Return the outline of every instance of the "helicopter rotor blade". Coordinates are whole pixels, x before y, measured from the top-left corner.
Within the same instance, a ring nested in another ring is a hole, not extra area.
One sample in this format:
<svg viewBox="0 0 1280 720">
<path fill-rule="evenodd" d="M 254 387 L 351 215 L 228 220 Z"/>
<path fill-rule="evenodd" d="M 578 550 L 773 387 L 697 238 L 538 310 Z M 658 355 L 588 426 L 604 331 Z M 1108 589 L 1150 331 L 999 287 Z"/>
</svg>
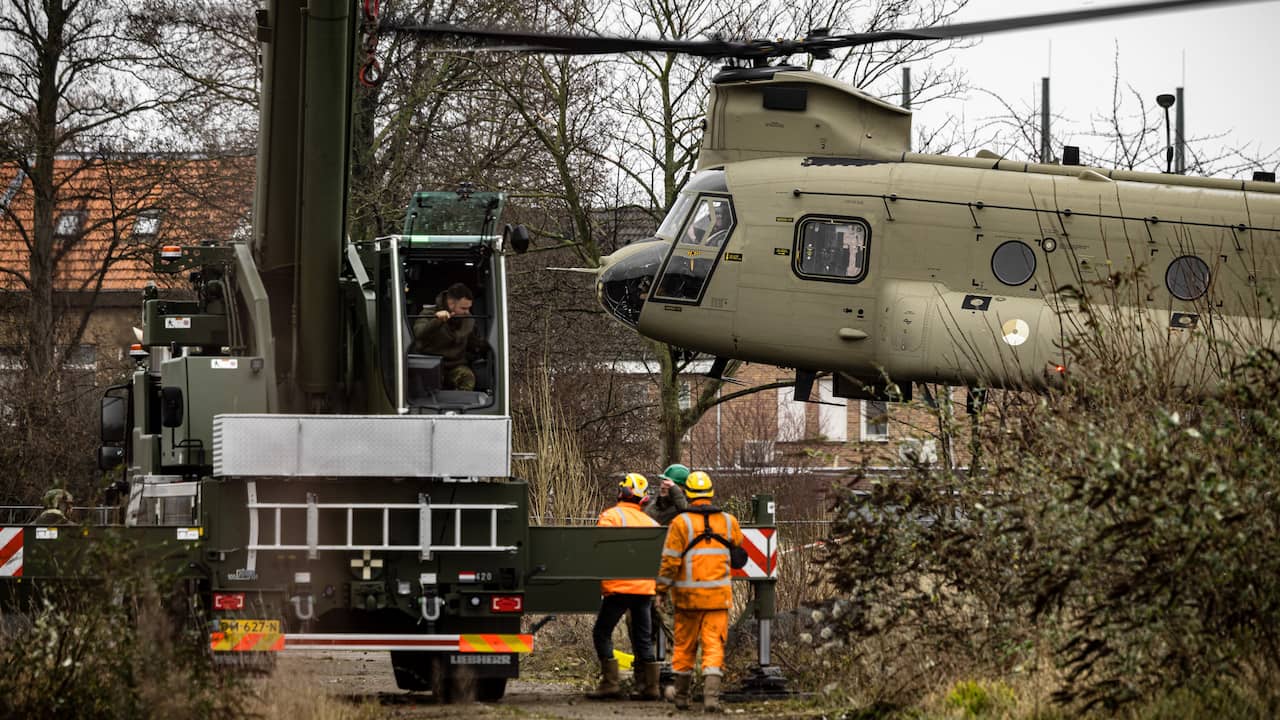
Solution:
<svg viewBox="0 0 1280 720">
<path fill-rule="evenodd" d="M 1135 3 L 991 20 L 970 22 L 911 29 L 832 35 L 811 40 L 810 44 L 831 49 L 856 46 L 894 40 L 942 40 L 1078 22 L 1200 7 L 1256 2 L 1260 0 L 1162 0 L 1155 2 Z"/>
<path fill-rule="evenodd" d="M 803 39 L 729 41 L 717 38 L 697 40 L 562 34 L 464 27 L 441 23 L 411 25 L 390 23 L 383 25 L 384 30 L 436 39 L 454 39 L 470 43 L 444 52 L 511 52 L 574 55 L 598 55 L 640 52 L 667 52 L 710 58 L 765 59 L 807 53 L 820 57 L 828 56 L 832 50 L 889 41 L 943 40 L 1078 22 L 1185 9 L 1262 1 L 1258 0 L 1158 0 L 1154 2 L 1135 3 L 911 29 L 839 34 L 815 31 Z"/>
<path fill-rule="evenodd" d="M 466 46 L 460 49 L 466 51 L 510 51 L 555 54 L 587 55 L 598 54 L 622 54 L 634 52 L 670 52 L 711 58 L 730 57 L 748 57 L 760 53 L 751 51 L 761 43 L 743 43 L 720 40 L 679 40 L 562 34 L 469 28 L 445 24 L 405 25 L 391 24 L 383 28 L 394 32 L 424 36 L 430 38 L 451 38 L 478 41 L 478 45 Z"/>
</svg>

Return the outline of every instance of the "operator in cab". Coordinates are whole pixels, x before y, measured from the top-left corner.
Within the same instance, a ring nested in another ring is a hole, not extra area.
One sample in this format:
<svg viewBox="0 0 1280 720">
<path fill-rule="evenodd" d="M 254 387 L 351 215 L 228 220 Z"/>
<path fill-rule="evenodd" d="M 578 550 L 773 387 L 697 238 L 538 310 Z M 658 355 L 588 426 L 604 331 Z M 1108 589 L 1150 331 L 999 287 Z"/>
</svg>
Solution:
<svg viewBox="0 0 1280 720">
<path fill-rule="evenodd" d="M 437 296 L 435 305 L 422 307 L 422 316 L 413 324 L 414 340 L 413 353 L 441 356 L 445 388 L 472 392 L 476 386 L 476 375 L 468 363 L 468 353 L 487 350 L 487 342 L 475 332 L 475 321 L 470 317 L 474 299 L 472 291 L 464 283 L 455 283 Z"/>
</svg>

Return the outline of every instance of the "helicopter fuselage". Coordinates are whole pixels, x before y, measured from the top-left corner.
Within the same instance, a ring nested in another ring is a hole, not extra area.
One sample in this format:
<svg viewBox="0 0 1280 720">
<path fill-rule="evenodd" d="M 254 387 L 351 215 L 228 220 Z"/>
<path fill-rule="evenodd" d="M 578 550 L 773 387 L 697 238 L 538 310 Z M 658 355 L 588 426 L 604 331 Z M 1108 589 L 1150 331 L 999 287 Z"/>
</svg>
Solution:
<svg viewBox="0 0 1280 720">
<path fill-rule="evenodd" d="M 1233 358 L 1210 339 L 1228 339 L 1236 349 L 1278 344 L 1269 301 L 1280 288 L 1280 187 L 1276 183 L 1199 178 L 1005 161 L 994 157 L 964 158 L 877 151 L 858 158 L 811 154 L 726 162 L 693 176 L 652 242 L 636 244 L 613 254 L 601 275 L 600 292 L 604 307 L 646 336 L 703 353 L 812 371 L 837 371 L 862 383 L 923 381 L 978 385 L 1040 387 L 1054 382 L 1069 365 L 1069 343 L 1089 323 L 1107 317 L 1156 361 L 1177 364 L 1170 381 L 1206 391 Z"/>
</svg>

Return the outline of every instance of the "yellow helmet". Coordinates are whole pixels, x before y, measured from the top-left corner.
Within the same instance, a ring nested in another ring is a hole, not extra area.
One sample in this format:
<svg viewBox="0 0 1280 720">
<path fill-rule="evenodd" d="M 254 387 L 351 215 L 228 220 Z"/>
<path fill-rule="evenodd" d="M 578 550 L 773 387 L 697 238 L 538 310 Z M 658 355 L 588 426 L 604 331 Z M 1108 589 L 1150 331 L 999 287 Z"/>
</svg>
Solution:
<svg viewBox="0 0 1280 720">
<path fill-rule="evenodd" d="M 710 477 L 706 472 L 700 471 L 690 473 L 684 484 L 684 492 L 687 498 L 691 500 L 701 498 L 710 498 L 714 497 L 714 489 L 712 481 Z"/>
<path fill-rule="evenodd" d="M 622 492 L 626 492 L 636 497 L 641 498 L 646 495 L 649 483 L 646 477 L 638 473 L 628 473 L 625 477 L 619 484 Z"/>
</svg>

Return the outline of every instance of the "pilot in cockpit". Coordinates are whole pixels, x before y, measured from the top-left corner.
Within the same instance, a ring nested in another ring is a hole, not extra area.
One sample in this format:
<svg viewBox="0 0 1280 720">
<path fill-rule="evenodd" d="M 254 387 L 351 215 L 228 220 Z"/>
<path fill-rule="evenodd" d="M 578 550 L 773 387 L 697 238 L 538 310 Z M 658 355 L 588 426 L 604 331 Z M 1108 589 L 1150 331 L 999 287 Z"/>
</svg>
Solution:
<svg viewBox="0 0 1280 720">
<path fill-rule="evenodd" d="M 730 224 L 728 214 L 727 203 L 720 201 L 705 201 L 698 211 L 693 221 L 689 225 L 682 241 L 687 244 L 704 245 L 711 247 L 719 247 L 725 240 Z"/>
</svg>

